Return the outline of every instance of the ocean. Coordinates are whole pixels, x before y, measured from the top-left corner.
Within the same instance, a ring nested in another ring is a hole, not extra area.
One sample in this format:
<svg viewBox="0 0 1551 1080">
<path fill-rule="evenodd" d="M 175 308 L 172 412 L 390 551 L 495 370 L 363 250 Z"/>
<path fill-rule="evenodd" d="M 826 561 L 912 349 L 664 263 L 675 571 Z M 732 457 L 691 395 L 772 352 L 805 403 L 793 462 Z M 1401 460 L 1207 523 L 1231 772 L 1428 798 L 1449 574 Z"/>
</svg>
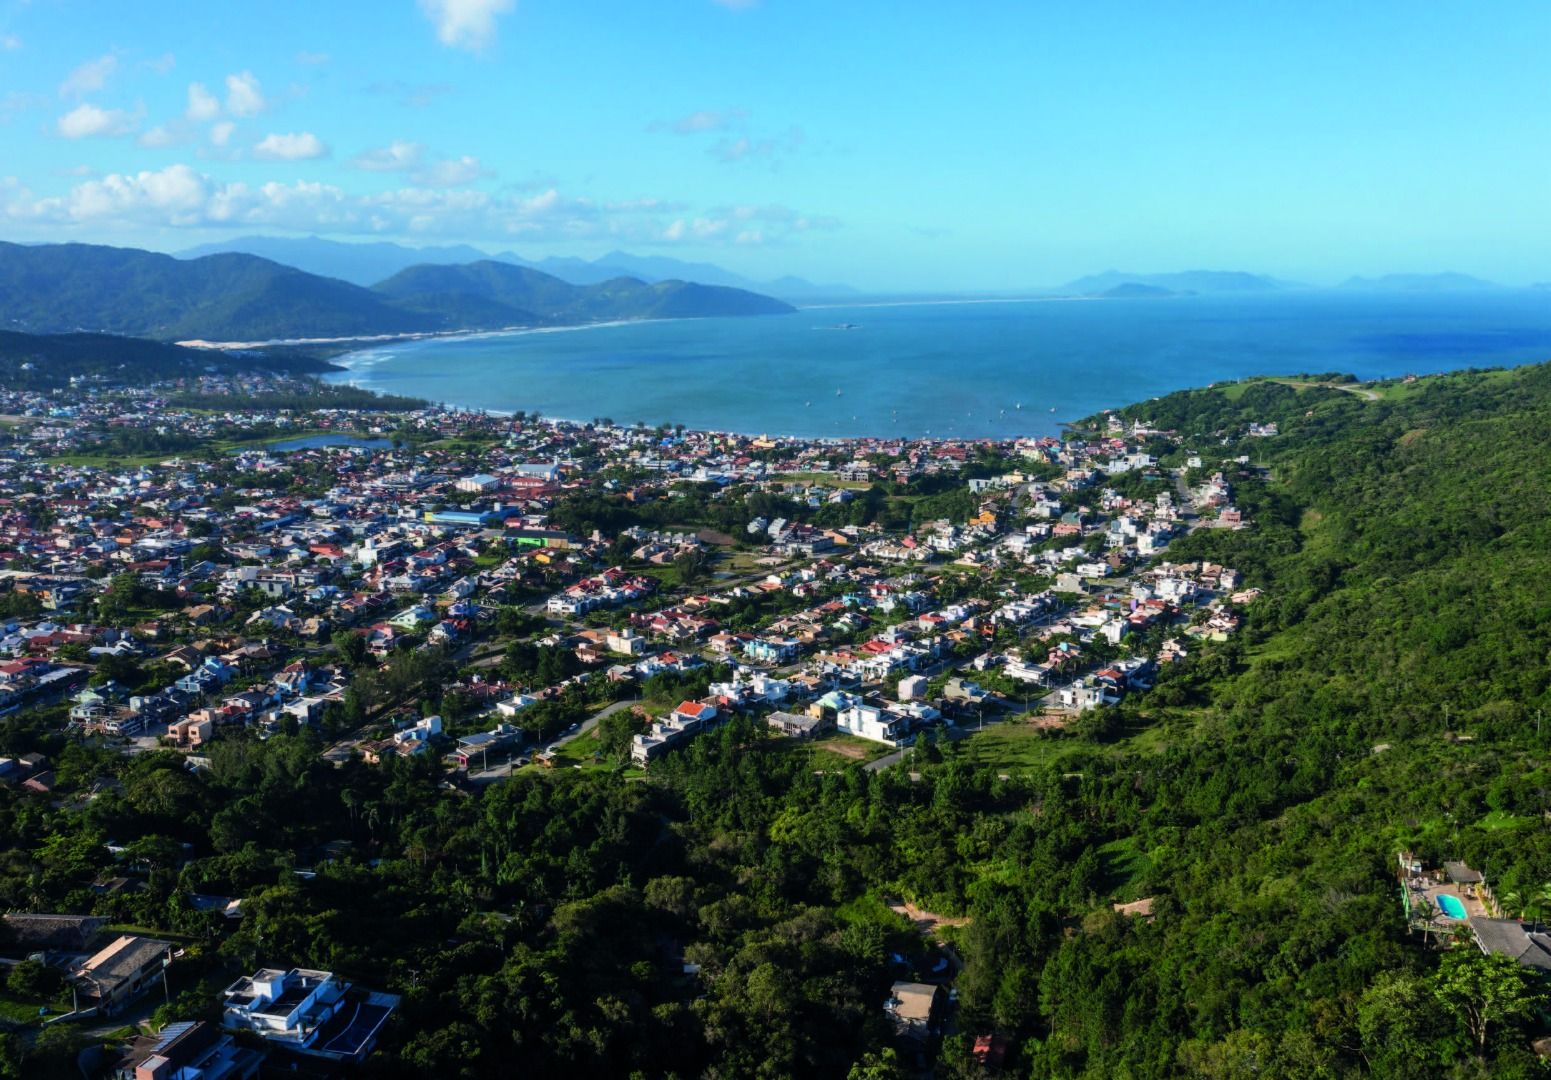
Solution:
<svg viewBox="0 0 1551 1080">
<path fill-rule="evenodd" d="M 1258 374 L 1351 373 L 1364 380 L 1471 367 L 1509 366 L 1551 358 L 1551 291 L 1393 295 L 1323 291 L 1149 299 L 975 301 L 809 308 L 784 316 L 655 321 L 431 339 L 367 348 L 339 359 L 349 369 L 331 379 L 469 408 L 580 420 L 682 424 L 690 428 L 800 436 L 1007 437 L 1058 433 L 1060 423 L 1181 389 Z"/>
</svg>

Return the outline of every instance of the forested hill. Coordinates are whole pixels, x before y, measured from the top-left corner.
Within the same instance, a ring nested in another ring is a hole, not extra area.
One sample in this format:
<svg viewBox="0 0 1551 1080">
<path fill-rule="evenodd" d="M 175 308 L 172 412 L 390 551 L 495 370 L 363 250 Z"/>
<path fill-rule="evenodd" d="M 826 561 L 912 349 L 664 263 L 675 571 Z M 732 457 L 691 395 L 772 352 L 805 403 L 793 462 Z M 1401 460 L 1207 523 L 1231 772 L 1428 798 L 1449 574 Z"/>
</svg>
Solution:
<svg viewBox="0 0 1551 1080">
<path fill-rule="evenodd" d="M 522 771 L 475 794 L 447 793 L 434 755 L 332 766 L 313 732 L 214 741 L 207 769 L 191 774 L 175 753 L 119 754 L 66 741 L 23 714 L 0 726 L 0 754 L 43 749 L 59 760 L 59 788 L 48 798 L 0 789 L 0 908 L 94 912 L 184 934 L 210 985 L 174 999 L 167 1016 L 217 1016 L 215 992 L 237 971 L 277 962 L 334 971 L 405 996 L 371 1068 L 380 1076 L 498 1077 L 507 1075 L 903 1078 L 881 1005 L 893 980 L 961 961 L 957 1030 L 942 1045 L 939 1076 L 980 1077 L 972 1037 L 995 1031 L 1009 1040 L 1004 1075 L 1023 1077 L 1524 1077 L 1544 1075 L 1529 1045 L 1548 997 L 1523 968 L 1407 933 L 1394 873 L 1398 848 L 1483 869 L 1505 902 L 1536 917 L 1551 914 L 1551 724 L 1545 723 L 1551 642 L 1551 368 L 1540 366 L 1365 387 L 1262 381 L 1168 396 L 1120 412 L 1190 436 L 1163 464 L 1203 457 L 1197 475 L 1225 470 L 1249 529 L 1202 529 L 1175 541 L 1163 558 L 1225 561 L 1265 594 L 1244 607 L 1244 631 L 1163 668 L 1155 688 L 1052 734 L 1009 742 L 993 726 L 958 743 L 918 746 L 909 765 L 872 772 L 770 737 L 761 723 L 741 717 L 654 762 L 644 783 L 601 769 Z M 448 659 L 419 649 L 355 671 L 348 708 L 417 686 L 425 709 L 458 716 Z M 79 884 L 116 871 L 106 841 L 128 837 L 151 873 L 143 889 L 93 897 Z M 518 642 L 497 669 L 516 683 L 564 671 L 562 651 Z M 954 961 L 884 903 L 891 897 L 944 917 Z M 657 676 L 642 690 L 664 702 L 705 692 L 709 672 Z M 188 893 L 244 898 L 236 928 L 188 906 Z M 1123 916 L 1112 905 L 1151 897 L 1151 918 Z M 600 727 L 616 746 L 630 734 L 612 715 Z M 325 860 L 316 852 L 341 840 L 353 854 Z"/>
<path fill-rule="evenodd" d="M 80 244 L 26 246 L 0 242 L 0 328 L 33 333 L 100 332 L 173 341 L 199 339 L 224 342 L 387 335 L 500 328 L 515 325 L 567 325 L 597 320 L 785 313 L 793 310 L 783 302 L 737 289 L 668 282 L 649 285 L 627 278 L 590 286 L 575 286 L 534 270 L 483 262 L 464 267 L 419 267 L 398 274 L 379 291 L 311 274 L 252 255 L 225 252 L 185 261 L 149 251 Z M 501 270 L 521 277 L 521 288 Z"/>
<path fill-rule="evenodd" d="M 466 311 L 471 320 L 495 326 L 539 322 L 585 322 L 631 318 L 693 317 L 710 314 L 729 315 L 781 314 L 794 310 L 783 301 L 738 289 L 670 280 L 651 284 L 624 276 L 593 285 L 574 285 L 539 271 L 489 260 L 458 266 L 425 265 L 408 268 L 373 288 L 406 309 L 425 312 Z"/>
</svg>

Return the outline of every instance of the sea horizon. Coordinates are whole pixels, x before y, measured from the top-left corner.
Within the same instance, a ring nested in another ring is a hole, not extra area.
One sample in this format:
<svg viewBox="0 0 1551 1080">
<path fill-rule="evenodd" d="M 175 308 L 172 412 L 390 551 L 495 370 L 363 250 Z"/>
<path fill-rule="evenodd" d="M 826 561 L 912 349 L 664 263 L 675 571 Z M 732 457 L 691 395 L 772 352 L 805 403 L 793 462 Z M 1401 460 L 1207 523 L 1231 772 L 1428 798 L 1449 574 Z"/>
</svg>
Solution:
<svg viewBox="0 0 1551 1080">
<path fill-rule="evenodd" d="M 1514 366 L 1551 357 L 1551 297 L 1536 293 L 1406 295 L 1299 292 L 1253 296 L 1197 296 L 1076 303 L 1057 297 L 812 306 L 781 316 L 616 321 L 402 341 L 359 349 L 335 359 L 343 368 L 327 380 L 494 414 L 535 412 L 552 419 L 678 425 L 706 431 L 805 438 L 1007 438 L 1058 434 L 1065 422 L 1184 389 L 1254 376 L 1341 373 L 1369 381 L 1472 367 Z"/>
</svg>

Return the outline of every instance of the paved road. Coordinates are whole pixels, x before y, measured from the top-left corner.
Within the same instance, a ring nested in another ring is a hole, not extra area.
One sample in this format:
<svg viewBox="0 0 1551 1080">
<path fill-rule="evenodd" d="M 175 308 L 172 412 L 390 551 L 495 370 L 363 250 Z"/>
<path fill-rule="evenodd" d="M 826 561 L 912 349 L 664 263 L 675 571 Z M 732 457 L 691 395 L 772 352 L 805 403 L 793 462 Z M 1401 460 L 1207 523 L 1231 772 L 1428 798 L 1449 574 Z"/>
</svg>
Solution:
<svg viewBox="0 0 1551 1080">
<path fill-rule="evenodd" d="M 562 746 L 584 736 L 595 728 L 603 718 L 638 704 L 641 699 L 631 699 L 612 703 L 585 719 L 575 733 L 555 739 L 549 745 Z M 514 767 L 513 763 L 520 752 L 513 749 L 507 757 L 486 769 L 471 768 L 467 771 L 466 778 L 468 782 L 479 785 L 487 784 L 510 776 Z"/>
<path fill-rule="evenodd" d="M 630 708 L 640 703 L 640 698 L 615 702 L 598 711 L 582 722 L 579 728 L 575 733 L 555 740 L 553 745 L 564 745 L 582 737 L 594 729 L 602 719 L 613 714 Z"/>
</svg>

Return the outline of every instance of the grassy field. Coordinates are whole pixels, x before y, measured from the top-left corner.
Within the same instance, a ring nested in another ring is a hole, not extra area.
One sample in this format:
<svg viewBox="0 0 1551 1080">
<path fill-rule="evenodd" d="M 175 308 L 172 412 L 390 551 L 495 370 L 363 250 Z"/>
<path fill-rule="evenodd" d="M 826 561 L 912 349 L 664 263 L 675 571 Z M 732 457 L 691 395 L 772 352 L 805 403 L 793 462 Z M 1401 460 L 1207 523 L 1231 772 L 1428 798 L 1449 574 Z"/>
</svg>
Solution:
<svg viewBox="0 0 1551 1080">
<path fill-rule="evenodd" d="M 1166 716 L 1151 717 L 1128 728 L 1118 738 L 1108 742 L 1094 743 L 1057 732 L 1045 732 L 1024 721 L 1012 720 L 989 725 L 982 731 L 970 733 L 960 744 L 961 752 L 969 762 L 1012 772 L 1044 766 L 1059 767 L 1065 759 L 1079 755 L 1160 752 L 1168 742 L 1176 741 L 1194 726 L 1195 718 L 1184 710 L 1177 710 Z"/>
<path fill-rule="evenodd" d="M 983 730 L 970 735 L 960 744 L 965 758 L 975 765 L 985 765 L 1005 769 L 1030 768 L 1049 763 L 1060 750 L 1060 739 L 1046 734 L 1023 722 L 1009 721 L 992 725 Z"/>
<path fill-rule="evenodd" d="M 1368 384 L 1366 388 L 1374 392 L 1382 401 L 1400 401 L 1416 396 L 1436 386 L 1462 389 L 1471 386 L 1507 381 L 1515 377 L 1512 368 L 1475 373 L 1460 372 L 1426 376 L 1415 381 L 1393 380 Z"/>
<path fill-rule="evenodd" d="M 814 769 L 828 771 L 838 770 L 872 761 L 891 752 L 891 748 L 883 744 L 847 734 L 835 734 L 809 744 L 792 743 L 793 747 L 807 750 Z"/>
<path fill-rule="evenodd" d="M 596 728 L 558 747 L 553 764 L 549 769 L 536 763 L 531 764 L 515 771 L 521 772 L 573 770 L 612 773 L 618 769 L 616 762 L 601 755 Z M 644 777 L 645 771 L 635 766 L 627 766 L 622 773 L 627 777 Z"/>
<path fill-rule="evenodd" d="M 795 483 L 802 483 L 855 490 L 865 490 L 871 486 L 870 482 L 844 481 L 834 474 L 825 472 L 792 472 L 772 475 L 771 479 Z"/>
</svg>

